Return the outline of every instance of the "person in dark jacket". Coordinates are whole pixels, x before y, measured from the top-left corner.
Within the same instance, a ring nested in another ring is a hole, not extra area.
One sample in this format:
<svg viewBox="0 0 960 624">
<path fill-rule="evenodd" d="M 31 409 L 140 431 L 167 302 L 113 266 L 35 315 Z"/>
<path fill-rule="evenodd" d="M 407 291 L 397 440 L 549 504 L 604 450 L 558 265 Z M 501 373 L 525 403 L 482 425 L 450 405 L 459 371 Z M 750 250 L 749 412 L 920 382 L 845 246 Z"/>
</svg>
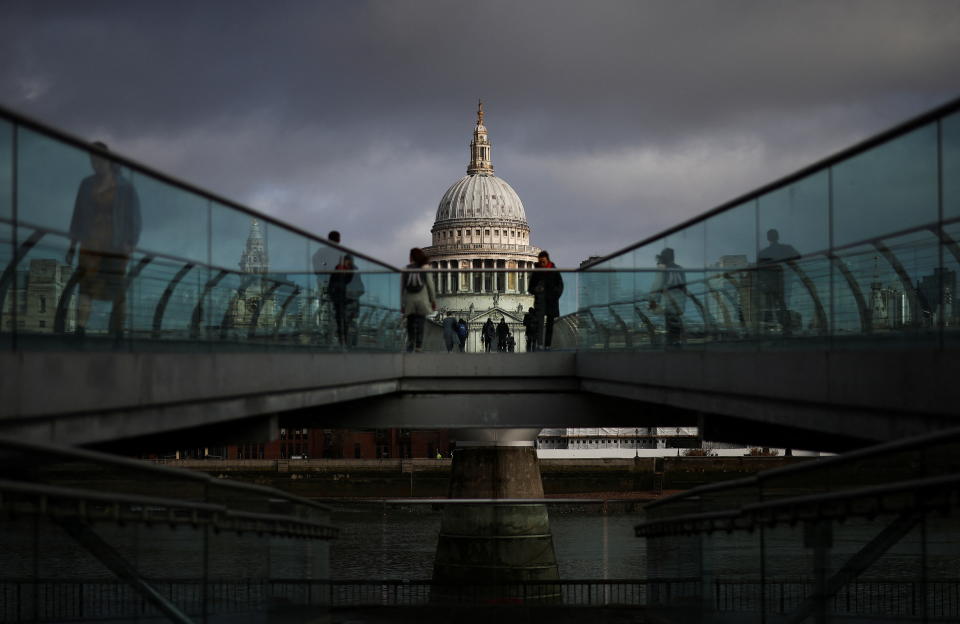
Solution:
<svg viewBox="0 0 960 624">
<path fill-rule="evenodd" d="M 555 319 L 559 317 L 559 301 L 564 289 L 562 276 L 551 261 L 548 252 L 544 250 L 539 253 L 537 266 L 531 275 L 527 292 L 535 296 L 534 308 L 538 334 L 543 339 L 537 341 L 546 350 L 550 350 L 552 341 L 553 329 Z"/>
<path fill-rule="evenodd" d="M 457 325 L 457 335 L 459 342 L 459 349 L 460 353 L 465 352 L 465 345 L 468 337 L 469 329 L 466 321 L 462 318 L 459 318 Z"/>
<path fill-rule="evenodd" d="M 122 176 L 119 165 L 102 155 L 93 153 L 90 162 L 95 173 L 82 181 L 77 193 L 69 231 L 70 244 L 64 261 L 70 265 L 79 246 L 77 263 L 79 294 L 76 325 L 76 334 L 83 335 L 90 314 L 92 300 L 114 301 L 111 332 L 116 333 L 122 330 L 125 318 L 124 284 L 127 265 L 141 234 L 141 215 L 138 195 L 132 184 Z M 107 152 L 107 146 L 99 141 L 92 144 L 102 152 Z"/>
<path fill-rule="evenodd" d="M 498 352 L 507 352 L 507 339 L 509 335 L 509 328 L 503 317 L 501 319 L 496 327 L 497 343 Z"/>
<path fill-rule="evenodd" d="M 490 352 L 493 344 L 496 339 L 496 329 L 491 319 L 488 318 L 481 331 L 481 335 L 485 352 Z"/>
<path fill-rule="evenodd" d="M 538 325 L 535 310 L 532 306 L 524 316 L 522 322 L 525 328 L 526 344 L 526 351 L 531 352 L 536 351 L 537 343 Z"/>
<path fill-rule="evenodd" d="M 457 319 L 454 318 L 453 313 L 448 311 L 442 323 L 442 332 L 444 343 L 448 353 L 452 352 L 454 345 L 457 341 Z"/>
</svg>

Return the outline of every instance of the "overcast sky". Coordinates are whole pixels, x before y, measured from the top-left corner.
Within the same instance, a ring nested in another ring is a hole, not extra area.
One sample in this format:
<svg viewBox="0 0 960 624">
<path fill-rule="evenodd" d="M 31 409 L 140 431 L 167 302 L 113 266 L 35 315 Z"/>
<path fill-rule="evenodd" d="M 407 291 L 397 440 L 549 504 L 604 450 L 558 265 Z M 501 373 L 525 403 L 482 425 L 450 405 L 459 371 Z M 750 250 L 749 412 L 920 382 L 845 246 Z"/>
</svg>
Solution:
<svg viewBox="0 0 960 624">
<path fill-rule="evenodd" d="M 762 1 L 381 1 L 24 1 L 0 0 L 0 104 L 82 137 L 105 140 L 115 151 L 320 235 L 340 228 L 345 244 L 399 266 L 411 246 L 427 245 L 439 198 L 465 171 L 478 96 L 484 99 L 496 173 L 511 184 L 523 200 L 535 245 L 549 249 L 560 266 L 575 266 L 584 258 L 617 250 L 960 95 L 960 2 L 954 0 Z"/>
</svg>

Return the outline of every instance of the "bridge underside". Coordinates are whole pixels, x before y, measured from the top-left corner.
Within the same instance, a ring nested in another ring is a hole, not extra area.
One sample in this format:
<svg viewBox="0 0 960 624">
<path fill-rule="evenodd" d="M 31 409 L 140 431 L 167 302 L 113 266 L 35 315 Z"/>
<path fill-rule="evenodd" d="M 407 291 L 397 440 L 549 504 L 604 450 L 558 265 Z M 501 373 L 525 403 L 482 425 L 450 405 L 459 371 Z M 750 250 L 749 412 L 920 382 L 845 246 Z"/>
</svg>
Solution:
<svg viewBox="0 0 960 624">
<path fill-rule="evenodd" d="M 960 391 L 950 372 L 960 370 L 960 358 L 950 351 L 846 352 L 809 351 L 762 353 L 752 351 L 545 353 L 528 354 L 226 353 L 102 353 L 24 352 L 2 356 L 0 434 L 33 440 L 82 445 L 103 445 L 116 441 L 181 435 L 186 429 L 213 442 L 269 440 L 279 426 L 371 428 L 511 428 L 588 426 L 700 426 L 708 440 L 836 451 L 956 426 Z"/>
</svg>

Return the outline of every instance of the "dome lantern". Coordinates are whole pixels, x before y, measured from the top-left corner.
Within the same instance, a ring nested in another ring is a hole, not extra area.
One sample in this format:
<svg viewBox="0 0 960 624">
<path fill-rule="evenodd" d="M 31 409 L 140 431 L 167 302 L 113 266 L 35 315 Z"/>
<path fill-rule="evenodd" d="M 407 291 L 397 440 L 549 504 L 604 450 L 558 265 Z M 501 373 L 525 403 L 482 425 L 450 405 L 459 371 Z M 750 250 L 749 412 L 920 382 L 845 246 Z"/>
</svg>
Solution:
<svg viewBox="0 0 960 624">
<path fill-rule="evenodd" d="M 482 100 L 478 100 L 477 123 L 474 132 L 473 140 L 470 145 L 471 157 L 467 170 L 468 175 L 473 175 L 477 174 L 486 175 L 492 175 L 494 172 L 491 159 L 491 144 L 489 143 L 487 131 L 483 123 L 484 115 Z"/>
</svg>

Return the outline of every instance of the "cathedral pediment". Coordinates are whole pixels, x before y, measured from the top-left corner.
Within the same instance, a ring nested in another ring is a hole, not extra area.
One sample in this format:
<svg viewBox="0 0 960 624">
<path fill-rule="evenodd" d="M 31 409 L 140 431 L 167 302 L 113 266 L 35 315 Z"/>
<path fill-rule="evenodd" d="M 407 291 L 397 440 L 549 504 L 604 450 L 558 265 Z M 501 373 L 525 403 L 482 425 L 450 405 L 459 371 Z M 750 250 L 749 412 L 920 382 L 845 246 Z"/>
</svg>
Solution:
<svg viewBox="0 0 960 624">
<path fill-rule="evenodd" d="M 518 317 L 515 312 L 507 311 L 499 307 L 495 307 L 490 309 L 482 311 L 467 319 L 468 323 L 485 323 L 488 318 L 492 320 L 495 324 L 499 322 L 500 318 L 505 318 L 507 323 L 517 323 L 522 322 L 522 314 Z"/>
</svg>

